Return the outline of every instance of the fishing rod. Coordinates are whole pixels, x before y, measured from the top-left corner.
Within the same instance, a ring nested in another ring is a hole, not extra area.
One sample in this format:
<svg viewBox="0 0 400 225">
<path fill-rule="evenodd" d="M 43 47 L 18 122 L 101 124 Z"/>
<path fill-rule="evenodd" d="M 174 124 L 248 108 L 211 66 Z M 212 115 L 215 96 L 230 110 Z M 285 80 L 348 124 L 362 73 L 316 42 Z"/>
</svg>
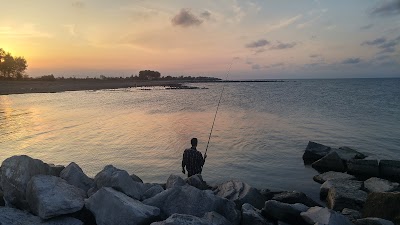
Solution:
<svg viewBox="0 0 400 225">
<path fill-rule="evenodd" d="M 225 86 L 227 82 L 225 82 L 225 84 L 223 86 L 219 99 L 216 111 L 214 117 L 211 129 L 208 140 L 205 152 L 205 157 L 209 146 L 209 145 L 211 137 L 215 123 L 217 115 L 221 101 Z M 226 76 L 225 80 L 227 80 L 228 77 L 234 60 L 236 59 L 234 57 L 231 62 L 227 73 Z"/>
</svg>

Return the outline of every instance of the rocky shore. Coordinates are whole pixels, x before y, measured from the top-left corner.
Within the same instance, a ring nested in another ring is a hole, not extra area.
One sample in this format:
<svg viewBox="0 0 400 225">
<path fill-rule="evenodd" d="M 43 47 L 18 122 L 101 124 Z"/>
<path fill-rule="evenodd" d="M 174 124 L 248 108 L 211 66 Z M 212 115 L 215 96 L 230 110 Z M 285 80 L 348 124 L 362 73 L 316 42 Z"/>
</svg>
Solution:
<svg viewBox="0 0 400 225">
<path fill-rule="evenodd" d="M 170 175 L 163 184 L 145 183 L 137 176 L 108 164 L 93 178 L 88 177 L 76 163 L 72 162 L 67 166 L 53 165 L 24 155 L 11 157 L 3 161 L 1 166 L 0 195 L 0 224 L 15 225 L 35 225 L 39 224 L 48 225 L 148 225 L 268 225 L 272 224 L 311 225 L 317 224 L 342 225 L 380 225 L 400 224 L 400 190 L 399 186 L 400 162 L 391 160 L 375 160 L 349 147 L 333 148 L 310 141 L 303 155 L 304 164 L 309 164 L 322 173 L 314 177 L 315 182 L 321 183 L 320 196 L 322 200 L 326 200 L 326 207 L 320 205 L 303 193 L 291 190 L 276 192 L 266 189 L 260 190 L 238 180 L 227 181 L 215 186 L 208 185 L 199 174 L 185 179 L 177 175 Z"/>
</svg>

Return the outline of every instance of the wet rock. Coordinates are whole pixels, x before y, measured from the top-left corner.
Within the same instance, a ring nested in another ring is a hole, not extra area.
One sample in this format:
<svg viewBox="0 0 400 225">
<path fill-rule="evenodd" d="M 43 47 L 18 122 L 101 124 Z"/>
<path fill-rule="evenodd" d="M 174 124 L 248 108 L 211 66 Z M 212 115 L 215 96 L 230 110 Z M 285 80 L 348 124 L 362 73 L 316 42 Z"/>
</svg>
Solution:
<svg viewBox="0 0 400 225">
<path fill-rule="evenodd" d="M 381 160 L 379 164 L 380 174 L 381 177 L 391 180 L 395 181 L 400 182 L 400 161 L 390 160 Z"/>
<path fill-rule="evenodd" d="M 107 187 L 103 187 L 89 198 L 85 203 L 86 208 L 92 212 L 95 216 L 97 225 L 127 225 L 134 224 L 143 225 L 148 224 L 154 221 L 160 213 L 160 210 L 156 207 L 149 206 L 142 203 L 141 202 L 131 198 L 123 193 L 117 191 L 112 188 Z"/>
<path fill-rule="evenodd" d="M 209 222 L 209 224 L 216 225 L 232 225 L 232 223 L 224 217 L 216 212 L 212 211 L 213 212 L 208 212 L 204 214 L 203 219 Z"/>
<path fill-rule="evenodd" d="M 91 195 L 103 187 L 111 187 L 135 199 L 140 200 L 142 195 L 145 191 L 143 183 L 136 182 L 132 180 L 132 179 L 126 171 L 118 169 L 111 165 L 107 165 L 104 169 L 95 176 L 94 181 L 94 187 L 89 190 L 88 193 L 89 197 Z"/>
<path fill-rule="evenodd" d="M 347 162 L 348 173 L 351 174 L 358 176 L 365 177 L 375 177 L 379 176 L 379 167 L 378 160 L 376 159 L 354 159 Z"/>
<path fill-rule="evenodd" d="M 19 156 L 13 156 L 3 161 L 2 166 L 1 177 L 4 198 L 6 205 L 16 207 L 22 209 L 29 209 L 26 199 L 26 188 L 28 183 L 33 176 L 42 174 L 45 175 L 50 175 L 50 166 L 42 161 L 25 155 Z"/>
<path fill-rule="evenodd" d="M 400 192 L 391 193 L 389 192 L 378 193 L 377 191 L 373 193 L 368 193 L 368 197 L 363 209 L 362 208 L 362 213 L 363 217 L 374 217 L 381 218 L 392 221 L 396 224 L 400 224 Z"/>
<path fill-rule="evenodd" d="M 313 180 L 321 184 L 323 184 L 325 181 L 335 179 L 354 179 L 356 178 L 352 175 L 350 175 L 345 173 L 330 171 L 328 172 L 327 172 L 317 175 L 313 177 Z"/>
<path fill-rule="evenodd" d="M 58 177 L 47 175 L 37 175 L 31 179 L 27 186 L 26 193 L 26 197 L 29 205 L 32 212 L 38 216 L 43 219 L 47 219 L 58 216 L 73 213 L 78 211 L 82 209 L 84 205 L 84 199 L 86 195 L 84 191 L 74 186 L 69 184 L 64 180 Z"/>
<path fill-rule="evenodd" d="M 305 205 L 309 207 L 316 206 L 320 206 L 319 204 L 310 198 L 305 194 L 301 192 L 293 191 L 289 191 L 291 192 L 282 192 L 273 196 L 272 200 L 275 200 L 280 202 L 292 204 L 296 203 L 300 203 Z"/>
<path fill-rule="evenodd" d="M 301 215 L 304 220 L 309 224 L 315 224 L 320 223 L 318 224 L 333 225 L 352 225 L 352 224 L 349 219 L 339 213 L 336 212 L 327 208 L 317 207 L 312 207 L 306 212 L 302 212 Z"/>
<path fill-rule="evenodd" d="M 89 178 L 77 164 L 73 162 L 72 162 L 60 172 L 60 177 L 65 180 L 70 184 L 75 186 L 85 191 L 86 194 L 89 189 L 94 185 L 93 179 Z"/>
<path fill-rule="evenodd" d="M 328 146 L 323 145 L 315 142 L 309 141 L 309 142 L 304 153 L 302 159 L 303 157 L 304 164 L 311 164 L 316 161 L 328 154 L 331 148 Z"/>
<path fill-rule="evenodd" d="M 131 174 L 130 177 L 131 177 L 133 181 L 141 183 L 143 183 L 143 180 L 141 178 L 134 174 Z"/>
<path fill-rule="evenodd" d="M 171 174 L 167 180 L 166 185 L 166 189 L 167 189 L 179 186 L 184 186 L 186 183 L 180 176 Z"/>
<path fill-rule="evenodd" d="M 248 203 L 259 209 L 263 207 L 265 201 L 263 197 L 258 190 L 243 182 L 234 180 L 220 184 L 214 191 L 215 195 L 234 201 L 239 210 L 244 203 Z"/>
<path fill-rule="evenodd" d="M 268 222 L 261 214 L 258 210 L 251 205 L 247 203 L 246 203 L 242 205 L 242 220 L 241 225 L 269 225 L 272 224 Z"/>
<path fill-rule="evenodd" d="M 59 177 L 61 172 L 65 167 L 66 166 L 60 165 L 48 164 L 49 166 L 49 175 L 55 176 Z"/>
<path fill-rule="evenodd" d="M 345 179 L 331 179 L 333 180 L 329 180 L 323 183 L 320 188 L 320 199 L 326 199 L 327 196 L 330 189 L 334 187 L 340 187 L 353 190 L 361 190 L 364 182 L 360 181 Z"/>
<path fill-rule="evenodd" d="M 358 219 L 362 218 L 362 216 L 361 212 L 356 210 L 345 208 L 341 211 L 342 215 L 346 216 L 350 221 L 354 221 Z"/>
<path fill-rule="evenodd" d="M 164 221 L 151 223 L 151 225 L 210 225 L 210 222 L 201 218 L 192 215 L 182 214 L 174 213 L 176 214 L 173 214 Z"/>
<path fill-rule="evenodd" d="M 356 150 L 346 146 L 342 146 L 344 147 L 339 147 L 339 149 L 334 149 L 334 151 L 336 151 L 342 160 L 347 161 L 354 159 L 363 159 L 367 157 L 366 155 Z"/>
<path fill-rule="evenodd" d="M 190 177 L 185 180 L 186 183 L 197 188 L 201 190 L 205 190 L 210 189 L 206 182 L 205 182 L 200 174 L 197 174 Z"/>
<path fill-rule="evenodd" d="M 369 179 L 365 181 L 364 180 L 364 185 L 365 189 L 369 192 L 389 192 L 397 190 L 399 187 L 399 183 L 390 182 L 390 181 L 374 177 L 373 177 Z"/>
<path fill-rule="evenodd" d="M 344 172 L 346 171 L 346 167 L 342 159 L 341 159 L 336 151 L 332 151 L 322 158 L 312 163 L 312 167 L 317 170 L 321 172 L 334 171 L 340 172 Z"/>
<path fill-rule="evenodd" d="M 367 193 L 363 191 L 341 187 L 333 187 L 329 189 L 329 190 L 327 198 L 327 207 L 336 211 L 341 211 L 345 208 L 349 208 L 358 210 L 362 208 L 367 198 Z"/>
<path fill-rule="evenodd" d="M 203 216 L 207 212 L 214 211 L 222 215 L 234 224 L 237 224 L 240 219 L 240 212 L 236 208 L 235 203 L 226 199 L 214 195 L 212 191 L 208 190 L 203 191 L 189 185 L 181 186 L 168 189 L 151 198 L 144 200 L 143 203 L 149 205 L 157 207 L 161 209 L 161 215 L 164 219 L 175 213 L 192 215 L 199 217 Z"/>
<path fill-rule="evenodd" d="M 394 223 L 388 220 L 383 219 L 379 218 L 362 218 L 364 219 L 359 219 L 354 222 L 354 225 L 394 225 Z"/>
<path fill-rule="evenodd" d="M 284 203 L 273 200 L 265 201 L 265 205 L 261 212 L 262 212 L 262 215 L 273 220 L 278 221 L 282 221 L 291 224 L 296 224 L 298 225 L 307 224 L 302 218 L 300 215 L 301 212 L 305 212 L 310 208 L 300 203 L 290 204 Z"/>
<path fill-rule="evenodd" d="M 83 225 L 83 222 L 74 218 L 68 217 L 60 217 L 48 220 L 44 220 L 40 219 L 40 217 L 35 216 L 25 211 L 20 210 L 13 208 L 4 207 L 0 207 L 0 224 L 9 225 Z"/>
<path fill-rule="evenodd" d="M 161 185 L 155 185 L 151 187 L 147 190 L 146 190 L 142 196 L 142 201 L 146 199 L 150 198 L 160 193 L 164 190 Z"/>
</svg>

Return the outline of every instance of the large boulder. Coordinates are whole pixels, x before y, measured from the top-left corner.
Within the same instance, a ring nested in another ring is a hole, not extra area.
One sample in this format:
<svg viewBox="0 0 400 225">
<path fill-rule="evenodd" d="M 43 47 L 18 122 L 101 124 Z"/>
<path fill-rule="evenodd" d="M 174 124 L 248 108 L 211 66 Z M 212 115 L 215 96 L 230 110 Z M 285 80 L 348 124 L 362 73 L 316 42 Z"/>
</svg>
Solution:
<svg viewBox="0 0 400 225">
<path fill-rule="evenodd" d="M 387 179 L 392 180 L 399 182 L 400 182 L 400 161 L 392 160 L 380 160 L 379 166 L 380 172 L 380 176 Z"/>
<path fill-rule="evenodd" d="M 161 209 L 161 215 L 164 219 L 175 213 L 193 215 L 199 217 L 203 216 L 207 212 L 214 211 L 222 215 L 234 224 L 237 224 L 240 219 L 240 212 L 236 208 L 235 203 L 229 200 L 214 195 L 212 191 L 208 190 L 203 191 L 189 185 L 181 186 L 168 189 L 151 198 L 144 200 L 143 203 L 149 205 L 157 207 Z"/>
<path fill-rule="evenodd" d="M 323 184 L 325 181 L 335 179 L 357 179 L 352 175 L 350 175 L 345 173 L 330 171 L 328 172 L 327 172 L 317 175 L 313 177 L 313 180 L 321 184 Z"/>
<path fill-rule="evenodd" d="M 349 220 L 353 222 L 354 221 L 358 219 L 361 219 L 362 217 L 362 216 L 361 212 L 353 209 L 344 208 L 341 213 L 342 213 L 342 215 L 346 216 Z"/>
<path fill-rule="evenodd" d="M 84 225 L 82 224 L 84 223 L 77 219 L 69 217 L 59 217 L 52 219 L 47 220 L 43 220 L 39 217 L 33 215 L 25 211 L 19 210 L 14 208 L 4 207 L 0 207 L 0 224 L 5 225 Z"/>
<path fill-rule="evenodd" d="M 310 198 L 305 194 L 301 192 L 294 191 L 291 191 L 287 192 L 282 192 L 274 195 L 272 199 L 273 200 L 279 201 L 285 203 L 293 204 L 296 203 L 300 203 L 305 205 L 309 207 L 316 206 L 320 206 L 320 204 L 319 204 Z"/>
<path fill-rule="evenodd" d="M 65 166 L 62 165 L 48 164 L 49 166 L 49 175 L 56 176 L 58 177 L 63 169 L 65 169 Z"/>
<path fill-rule="evenodd" d="M 282 221 L 291 224 L 296 224 L 298 225 L 307 224 L 302 218 L 300 215 L 301 212 L 305 212 L 310 208 L 300 203 L 290 204 L 284 203 L 273 200 L 265 201 L 265 205 L 261 212 L 262 212 L 262 215 L 273 220 L 278 221 Z"/>
<path fill-rule="evenodd" d="M 146 190 L 142 196 L 141 200 L 143 201 L 144 200 L 152 197 L 164 191 L 163 187 L 160 185 L 155 185 Z"/>
<path fill-rule="evenodd" d="M 202 218 L 197 217 L 192 215 L 182 214 L 174 213 L 176 214 L 173 214 L 165 220 L 160 222 L 154 222 L 150 224 L 152 225 L 211 225 L 212 223 Z"/>
<path fill-rule="evenodd" d="M 6 205 L 16 207 L 22 209 L 28 209 L 29 207 L 26 200 L 26 188 L 28 183 L 33 176 L 42 174 L 43 175 L 50 175 L 54 173 L 51 169 L 49 165 L 40 160 L 31 158 L 31 157 L 24 155 L 19 156 L 13 156 L 4 160 L 2 164 L 1 177 L 2 186 L 4 194 L 4 198 Z"/>
<path fill-rule="evenodd" d="M 43 219 L 47 219 L 61 215 L 73 213 L 78 211 L 82 209 L 84 205 L 84 199 L 86 195 L 84 191 L 74 186 L 69 184 L 64 180 L 58 177 L 47 175 L 37 175 L 31 179 L 27 186 L 26 193 L 26 197 L 29 205 L 32 212 L 38 216 Z"/>
<path fill-rule="evenodd" d="M 368 197 L 363 209 L 362 208 L 362 213 L 363 217 L 376 217 L 381 218 L 392 221 L 396 224 L 400 224 L 400 192 L 392 193 L 387 192 L 381 193 L 376 192 L 374 193 L 368 193 Z"/>
<path fill-rule="evenodd" d="M 349 160 L 347 163 L 348 173 L 351 174 L 362 177 L 375 177 L 379 176 L 379 164 L 377 159 L 370 159 L 366 158 L 368 159 L 357 159 Z"/>
<path fill-rule="evenodd" d="M 215 195 L 228 199 L 236 203 L 239 210 L 244 203 L 248 203 L 259 209 L 263 207 L 265 202 L 263 197 L 258 190 L 243 182 L 235 180 L 231 180 L 233 181 L 228 181 L 217 186 L 217 187 L 214 191 Z"/>
<path fill-rule="evenodd" d="M 312 163 L 312 167 L 317 170 L 321 172 L 334 171 L 341 172 L 345 172 L 346 170 L 346 166 L 342 159 L 341 159 L 336 151 L 332 151 L 322 158 Z"/>
<path fill-rule="evenodd" d="M 354 222 L 354 225 L 396 225 L 391 221 L 379 218 L 362 218 L 364 219 L 359 219 Z"/>
<path fill-rule="evenodd" d="M 143 183 L 143 180 L 138 176 L 134 174 L 131 174 L 130 176 L 133 180 L 133 181 L 141 183 Z"/>
<path fill-rule="evenodd" d="M 315 142 L 309 141 L 309 142 L 304 153 L 302 157 L 304 162 L 304 164 L 311 164 L 316 161 L 328 154 L 331 149 L 329 146 L 326 146 Z"/>
<path fill-rule="evenodd" d="M 104 169 L 97 174 L 94 179 L 94 187 L 88 190 L 88 194 L 89 196 L 95 193 L 95 192 L 103 187 L 111 187 L 135 199 L 140 200 L 143 194 L 146 190 L 144 184 L 139 182 L 135 182 L 126 171 L 118 169 L 111 165 L 107 165 Z"/>
<path fill-rule="evenodd" d="M 77 164 L 73 162 L 72 162 L 60 172 L 60 177 L 65 180 L 70 184 L 75 186 L 85 191 L 85 194 L 93 185 L 93 179 L 89 178 Z"/>
<path fill-rule="evenodd" d="M 168 178 L 166 184 L 166 189 L 167 189 L 179 186 L 184 186 L 186 183 L 183 178 L 179 177 L 181 176 L 171 174 Z"/>
<path fill-rule="evenodd" d="M 332 152 L 332 150 L 336 151 L 342 160 L 347 161 L 354 159 L 363 159 L 367 157 L 366 155 L 356 150 L 346 146 L 342 146 L 344 147 L 340 147 L 337 149 L 331 149 Z"/>
<path fill-rule="evenodd" d="M 247 203 L 246 203 L 242 205 L 242 220 L 241 225 L 269 225 L 272 224 L 268 222 L 261 214 L 258 210 L 251 205 Z"/>
<path fill-rule="evenodd" d="M 334 187 L 342 187 L 348 189 L 357 190 L 361 190 L 363 185 L 363 182 L 361 181 L 345 179 L 331 179 L 333 180 L 329 180 L 323 183 L 320 188 L 320 199 L 326 199 L 327 196 L 330 189 Z"/>
<path fill-rule="evenodd" d="M 202 175 L 198 174 L 197 174 L 190 177 L 185 180 L 186 183 L 197 188 L 201 190 L 205 190 L 209 189 L 209 187 L 205 181 L 203 180 Z"/>
<path fill-rule="evenodd" d="M 216 225 L 232 225 L 232 223 L 223 216 L 216 212 L 213 211 L 205 213 L 203 217 L 201 218 L 209 222 L 209 224 Z"/>
<path fill-rule="evenodd" d="M 327 208 L 317 207 L 313 207 L 306 211 L 307 212 L 302 212 L 301 215 L 304 220 L 309 224 L 318 224 L 316 223 L 327 225 L 352 225 L 352 224 L 348 218 L 339 213 L 334 211 Z"/>
<path fill-rule="evenodd" d="M 3 199 L 4 195 L 3 193 L 0 189 L 0 206 L 5 206 L 4 197 Z"/>
<path fill-rule="evenodd" d="M 399 186 L 399 183 L 391 182 L 387 180 L 379 178 L 373 177 L 365 181 L 364 182 L 364 188 L 369 192 L 389 192 L 393 191 L 398 190 Z"/>
<path fill-rule="evenodd" d="M 92 212 L 95 216 L 97 225 L 128 225 L 132 224 L 143 225 L 148 224 L 152 222 L 158 217 L 160 213 L 160 209 L 152 206 L 146 205 L 137 200 L 131 198 L 123 193 L 117 191 L 111 188 L 107 187 L 103 187 L 89 198 L 85 203 L 86 208 Z"/>
<path fill-rule="evenodd" d="M 353 189 L 342 187 L 333 187 L 329 189 L 329 190 L 327 198 L 327 207 L 336 211 L 341 211 L 345 208 L 349 208 L 357 210 L 361 209 L 367 198 L 367 193 L 363 191 L 355 189 Z"/>
</svg>

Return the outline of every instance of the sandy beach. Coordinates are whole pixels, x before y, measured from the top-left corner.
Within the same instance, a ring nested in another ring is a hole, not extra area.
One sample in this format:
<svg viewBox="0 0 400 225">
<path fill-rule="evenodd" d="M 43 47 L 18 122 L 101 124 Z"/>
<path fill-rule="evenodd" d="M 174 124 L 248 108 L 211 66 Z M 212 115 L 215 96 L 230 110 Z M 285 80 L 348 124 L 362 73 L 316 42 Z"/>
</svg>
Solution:
<svg viewBox="0 0 400 225">
<path fill-rule="evenodd" d="M 163 86 L 178 85 L 184 82 L 182 81 L 142 81 L 120 80 L 56 80 L 54 81 L 0 81 L 0 95 L 18 94 L 31 93 L 51 93 L 68 91 L 89 90 L 112 89 L 135 87 L 144 86 Z"/>
</svg>

